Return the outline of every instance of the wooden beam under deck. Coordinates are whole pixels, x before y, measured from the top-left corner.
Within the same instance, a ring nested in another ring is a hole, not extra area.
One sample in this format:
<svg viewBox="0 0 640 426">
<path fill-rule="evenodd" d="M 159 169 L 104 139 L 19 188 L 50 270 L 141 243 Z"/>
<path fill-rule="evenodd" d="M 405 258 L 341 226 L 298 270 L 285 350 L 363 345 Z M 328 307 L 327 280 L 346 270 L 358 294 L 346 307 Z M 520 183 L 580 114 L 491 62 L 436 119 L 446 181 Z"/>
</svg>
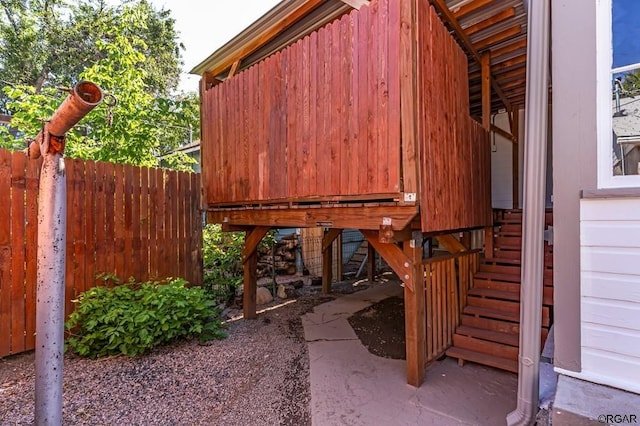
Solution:
<svg viewBox="0 0 640 426">
<path fill-rule="evenodd" d="M 319 226 L 344 229 L 351 228 L 373 230 L 379 230 L 384 218 L 391 218 L 391 226 L 394 231 L 402 231 L 410 224 L 419 211 L 419 206 L 379 206 L 339 207 L 332 207 L 277 209 L 220 210 L 207 212 L 207 222 L 212 223 L 219 223 L 236 226 L 298 227 L 314 227 Z"/>
</svg>

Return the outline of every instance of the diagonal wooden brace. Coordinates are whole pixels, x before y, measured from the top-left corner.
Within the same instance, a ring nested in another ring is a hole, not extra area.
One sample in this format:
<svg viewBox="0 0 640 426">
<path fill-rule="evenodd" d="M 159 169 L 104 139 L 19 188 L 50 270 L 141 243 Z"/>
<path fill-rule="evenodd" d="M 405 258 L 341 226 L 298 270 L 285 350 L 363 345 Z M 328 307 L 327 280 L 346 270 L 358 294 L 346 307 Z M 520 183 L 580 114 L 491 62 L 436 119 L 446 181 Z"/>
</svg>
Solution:
<svg viewBox="0 0 640 426">
<path fill-rule="evenodd" d="M 394 244 L 381 243 L 379 239 L 379 231 L 364 230 L 360 230 L 369 243 L 382 257 L 405 284 L 408 289 L 413 292 L 415 291 L 414 280 L 416 279 L 420 279 L 420 277 L 414 277 L 414 262 L 405 254 L 401 248 Z"/>
</svg>

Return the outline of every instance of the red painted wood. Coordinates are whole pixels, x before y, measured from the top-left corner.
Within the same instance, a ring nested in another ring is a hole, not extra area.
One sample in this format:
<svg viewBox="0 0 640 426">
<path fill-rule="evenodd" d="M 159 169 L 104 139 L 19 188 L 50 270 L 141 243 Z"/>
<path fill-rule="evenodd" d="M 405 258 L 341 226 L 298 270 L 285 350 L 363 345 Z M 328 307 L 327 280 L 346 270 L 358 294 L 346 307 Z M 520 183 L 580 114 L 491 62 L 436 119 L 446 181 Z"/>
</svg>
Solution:
<svg viewBox="0 0 640 426">
<path fill-rule="evenodd" d="M 31 160 L 27 161 L 26 186 L 26 229 L 25 233 L 26 237 L 26 265 L 25 296 L 24 301 L 26 308 L 26 320 L 25 327 L 26 349 L 29 350 L 35 347 L 35 324 L 37 269 L 38 198 L 38 186 L 42 160 Z"/>
<path fill-rule="evenodd" d="M 11 269 L 11 281 L 2 282 L 2 286 L 11 285 L 11 296 L 10 300 L 11 312 L 11 352 L 16 353 L 26 349 L 24 332 L 26 317 L 24 299 L 25 291 L 24 287 L 25 261 L 25 214 L 26 158 L 22 152 L 13 152 L 11 160 L 11 203 L 5 206 L 10 208 L 11 222 Z"/>
</svg>

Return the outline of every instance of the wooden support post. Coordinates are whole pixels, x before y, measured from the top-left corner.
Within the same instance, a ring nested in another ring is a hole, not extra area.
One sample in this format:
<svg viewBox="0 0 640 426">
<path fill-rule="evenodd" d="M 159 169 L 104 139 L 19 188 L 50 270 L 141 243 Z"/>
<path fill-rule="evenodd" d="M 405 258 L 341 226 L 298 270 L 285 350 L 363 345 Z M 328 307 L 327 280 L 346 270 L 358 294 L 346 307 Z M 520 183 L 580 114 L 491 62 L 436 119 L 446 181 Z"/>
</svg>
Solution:
<svg viewBox="0 0 640 426">
<path fill-rule="evenodd" d="M 425 381 L 426 367 L 426 319 L 425 286 L 424 268 L 422 262 L 422 234 L 414 231 L 414 239 L 403 242 L 403 253 L 410 259 L 411 267 L 411 272 L 414 289 L 413 291 L 406 286 L 404 290 L 405 319 L 406 361 L 407 383 L 417 388 Z"/>
<path fill-rule="evenodd" d="M 333 277 L 333 255 L 332 244 L 337 237 L 341 234 L 342 230 L 333 228 L 325 232 L 322 243 L 323 266 L 322 269 L 322 284 L 323 294 L 327 294 L 331 293 L 331 289 Z"/>
<path fill-rule="evenodd" d="M 336 269 L 337 281 L 341 281 L 344 279 L 343 266 L 344 257 L 343 254 L 342 233 L 342 229 L 336 240 L 337 246 L 337 262 Z"/>
<path fill-rule="evenodd" d="M 491 74 L 490 63 L 491 57 L 489 51 L 481 55 L 482 102 L 482 123 L 484 128 L 488 131 L 491 129 Z"/>
<path fill-rule="evenodd" d="M 494 240 L 493 238 L 494 230 L 493 225 L 485 228 L 485 258 L 493 258 L 494 256 L 494 243 L 493 245 Z"/>
<path fill-rule="evenodd" d="M 514 142 L 512 145 L 512 190 L 513 208 L 515 209 L 519 208 L 519 197 L 520 193 L 519 186 L 520 188 L 519 177 L 520 172 L 519 163 L 519 150 L 520 146 L 519 141 L 519 111 L 515 106 L 510 113 L 512 117 L 511 122 L 512 126 L 511 131 L 514 138 Z"/>
<path fill-rule="evenodd" d="M 375 260 L 376 254 L 374 247 L 370 244 L 368 244 L 367 267 L 367 278 L 369 282 L 374 282 L 376 274 L 376 264 Z"/>
<path fill-rule="evenodd" d="M 256 227 L 246 231 L 245 242 L 243 250 L 244 289 L 243 296 L 243 315 L 245 319 L 254 319 L 257 317 L 256 310 L 257 277 L 256 271 L 257 267 L 257 248 L 260 242 L 271 228 L 267 227 Z"/>
</svg>

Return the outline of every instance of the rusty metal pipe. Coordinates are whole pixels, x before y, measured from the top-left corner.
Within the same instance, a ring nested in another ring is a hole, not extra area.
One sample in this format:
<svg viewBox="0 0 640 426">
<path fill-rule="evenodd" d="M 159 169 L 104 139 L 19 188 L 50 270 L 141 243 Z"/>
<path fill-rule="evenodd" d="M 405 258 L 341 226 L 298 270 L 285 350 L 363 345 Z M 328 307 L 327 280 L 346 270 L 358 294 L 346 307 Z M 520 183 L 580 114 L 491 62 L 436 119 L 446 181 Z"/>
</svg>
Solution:
<svg viewBox="0 0 640 426">
<path fill-rule="evenodd" d="M 38 216 L 37 277 L 35 380 L 35 425 L 62 425 L 64 321 L 66 242 L 66 179 L 63 155 L 65 134 L 85 115 L 102 101 L 102 91 L 94 83 L 80 82 L 72 91 L 37 136 L 34 147 L 30 146 L 29 153 L 30 158 L 38 158 L 41 152 L 44 156 L 40 180 Z"/>
<path fill-rule="evenodd" d="M 81 81 L 71 90 L 69 95 L 56 111 L 48 122 L 48 133 L 53 136 L 53 143 L 44 143 L 44 130 L 39 132 L 34 141 L 29 145 L 29 158 L 36 159 L 40 157 L 42 152 L 46 152 L 51 150 L 56 151 L 60 150 L 59 144 L 63 143 L 64 135 L 84 117 L 88 113 L 103 100 L 103 92 L 96 84 L 86 81 Z"/>
</svg>

